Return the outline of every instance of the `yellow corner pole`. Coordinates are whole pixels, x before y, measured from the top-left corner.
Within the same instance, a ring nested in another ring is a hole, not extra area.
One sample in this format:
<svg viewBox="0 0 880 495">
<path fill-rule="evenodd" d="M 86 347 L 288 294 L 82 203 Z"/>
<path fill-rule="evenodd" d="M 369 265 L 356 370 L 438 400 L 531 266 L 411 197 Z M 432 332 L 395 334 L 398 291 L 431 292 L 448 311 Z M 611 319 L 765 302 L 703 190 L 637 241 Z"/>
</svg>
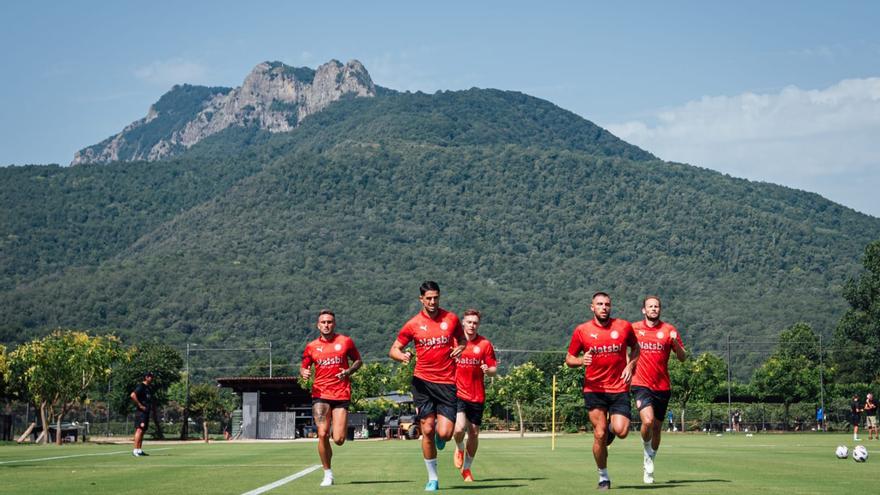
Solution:
<svg viewBox="0 0 880 495">
<path fill-rule="evenodd" d="M 556 439 L 556 376 L 554 373 L 552 383 L 552 419 L 551 446 L 551 450 L 555 451 Z"/>
</svg>

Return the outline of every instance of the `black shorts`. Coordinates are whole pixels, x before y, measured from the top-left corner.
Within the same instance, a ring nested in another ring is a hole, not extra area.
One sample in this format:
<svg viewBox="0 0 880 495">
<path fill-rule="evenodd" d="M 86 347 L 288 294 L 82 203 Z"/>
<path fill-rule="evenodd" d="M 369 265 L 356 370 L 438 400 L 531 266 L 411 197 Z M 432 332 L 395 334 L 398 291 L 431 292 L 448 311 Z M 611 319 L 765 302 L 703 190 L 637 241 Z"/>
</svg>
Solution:
<svg viewBox="0 0 880 495">
<path fill-rule="evenodd" d="M 850 421 L 851 425 L 855 426 L 859 426 L 860 424 L 861 415 L 858 413 L 854 413 L 856 414 L 851 414 Z"/>
<path fill-rule="evenodd" d="M 479 403 L 466 401 L 460 398 L 457 398 L 457 412 L 463 412 L 467 420 L 473 425 L 480 426 L 482 422 L 482 418 L 484 410 L 484 403 Z"/>
<path fill-rule="evenodd" d="M 603 409 L 613 415 L 622 415 L 631 420 L 631 411 L 630 396 L 629 392 L 613 393 L 589 392 L 584 392 L 583 394 L 586 407 L 588 411 L 598 408 Z"/>
<path fill-rule="evenodd" d="M 652 407 L 655 420 L 662 420 L 666 415 L 670 398 L 671 398 L 671 391 L 660 391 L 654 390 L 641 386 L 631 386 L 631 392 L 636 402 L 636 406 L 639 411 L 647 407 Z"/>
<path fill-rule="evenodd" d="M 137 411 L 136 415 L 135 422 L 136 429 L 141 429 L 145 431 L 145 433 L 148 428 L 149 424 L 149 408 L 145 411 Z"/>
<path fill-rule="evenodd" d="M 416 419 L 423 419 L 432 414 L 438 414 L 447 418 L 454 423 L 456 418 L 457 406 L 456 388 L 454 384 L 445 384 L 429 382 L 413 376 L 412 381 L 412 390 L 413 400 L 416 407 Z"/>
<path fill-rule="evenodd" d="M 312 398 L 312 405 L 321 403 L 329 405 L 331 410 L 338 408 L 343 408 L 349 411 L 350 404 L 350 400 L 331 400 L 319 398 Z"/>
</svg>

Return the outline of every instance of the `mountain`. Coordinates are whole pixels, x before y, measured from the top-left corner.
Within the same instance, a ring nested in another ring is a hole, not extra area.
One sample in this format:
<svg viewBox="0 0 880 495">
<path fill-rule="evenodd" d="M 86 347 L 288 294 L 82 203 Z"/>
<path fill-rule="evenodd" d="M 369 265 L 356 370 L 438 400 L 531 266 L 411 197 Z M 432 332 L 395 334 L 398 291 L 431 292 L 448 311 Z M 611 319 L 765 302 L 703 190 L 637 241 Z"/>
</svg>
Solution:
<svg viewBox="0 0 880 495">
<path fill-rule="evenodd" d="M 688 165 L 662 161 L 580 117 L 543 100 L 512 91 L 473 89 L 435 94 L 382 92 L 371 98 L 344 98 L 303 119 L 292 131 L 272 133 L 256 125 L 232 126 L 165 160 L 70 167 L 11 167 L 0 172 L 0 342 L 17 343 L 59 326 L 117 332 L 128 342 L 156 338 L 179 345 L 189 342 L 215 347 L 263 347 L 268 340 L 285 362 L 292 362 L 313 334 L 317 309 L 333 307 L 343 333 L 352 334 L 367 359 L 382 359 L 403 322 L 417 310 L 417 286 L 423 279 L 437 279 L 443 291 L 443 306 L 458 312 L 473 305 L 485 313 L 482 331 L 504 349 L 564 349 L 574 325 L 588 318 L 590 293 L 600 289 L 612 293 L 616 315 L 636 320 L 643 295 L 655 292 L 663 297 L 666 317 L 680 328 L 691 350 L 722 350 L 727 338 L 763 342 L 794 322 L 807 321 L 827 337 L 846 306 L 840 295 L 842 285 L 859 270 L 863 246 L 880 236 L 880 221 L 806 192 L 734 178 Z M 770 344 L 746 343 L 736 346 L 733 360 L 743 371 L 766 357 Z M 200 354 L 200 366 L 223 368 L 253 363 L 259 354 Z M 510 363 L 527 355 L 506 352 L 501 357 Z"/>
<path fill-rule="evenodd" d="M 159 160 L 178 154 L 207 137 L 232 126 L 245 127 L 253 126 L 272 132 L 287 132 L 296 127 L 302 119 L 325 108 L 331 103 L 345 97 L 370 97 L 376 95 L 376 89 L 367 71 L 359 61 L 353 60 L 344 65 L 334 59 L 316 69 L 291 67 L 279 62 L 265 62 L 258 64 L 246 78 L 241 86 L 233 89 L 218 87 L 213 88 L 187 85 L 175 86 L 150 108 L 146 117 L 132 123 L 116 135 L 76 153 L 71 165 L 116 161 Z"/>
</svg>

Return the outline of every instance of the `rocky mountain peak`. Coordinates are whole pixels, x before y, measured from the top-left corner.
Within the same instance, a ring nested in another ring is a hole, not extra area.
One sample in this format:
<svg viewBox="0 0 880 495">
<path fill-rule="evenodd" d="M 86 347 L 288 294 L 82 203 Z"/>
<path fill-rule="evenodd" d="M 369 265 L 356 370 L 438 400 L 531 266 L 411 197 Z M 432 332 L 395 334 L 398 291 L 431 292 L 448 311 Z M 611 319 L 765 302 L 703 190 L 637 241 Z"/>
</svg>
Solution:
<svg viewBox="0 0 880 495">
<path fill-rule="evenodd" d="M 376 89 L 368 72 L 361 62 L 353 60 L 345 64 L 333 59 L 315 69 L 304 67 L 293 67 L 277 61 L 257 64 L 238 88 L 209 88 L 185 85 L 174 87 L 155 104 L 151 106 L 146 117 L 132 123 L 116 135 L 76 153 L 71 165 L 112 161 L 157 160 L 169 157 L 183 151 L 209 136 L 232 126 L 255 126 L 271 132 L 284 132 L 292 130 L 306 117 L 322 110 L 332 103 L 346 96 L 361 97 L 372 97 L 376 95 Z"/>
</svg>

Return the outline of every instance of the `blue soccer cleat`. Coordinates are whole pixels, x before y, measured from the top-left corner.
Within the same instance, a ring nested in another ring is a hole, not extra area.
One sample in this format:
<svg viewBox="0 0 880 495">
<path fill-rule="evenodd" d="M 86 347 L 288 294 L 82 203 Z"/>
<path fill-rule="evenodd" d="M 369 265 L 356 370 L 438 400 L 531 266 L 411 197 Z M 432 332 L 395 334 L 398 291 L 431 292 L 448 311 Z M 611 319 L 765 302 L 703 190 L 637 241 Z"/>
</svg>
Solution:
<svg viewBox="0 0 880 495">
<path fill-rule="evenodd" d="M 437 480 L 429 480 L 426 485 L 425 487 L 425 491 L 438 491 L 439 489 L 439 481 Z"/>
</svg>

